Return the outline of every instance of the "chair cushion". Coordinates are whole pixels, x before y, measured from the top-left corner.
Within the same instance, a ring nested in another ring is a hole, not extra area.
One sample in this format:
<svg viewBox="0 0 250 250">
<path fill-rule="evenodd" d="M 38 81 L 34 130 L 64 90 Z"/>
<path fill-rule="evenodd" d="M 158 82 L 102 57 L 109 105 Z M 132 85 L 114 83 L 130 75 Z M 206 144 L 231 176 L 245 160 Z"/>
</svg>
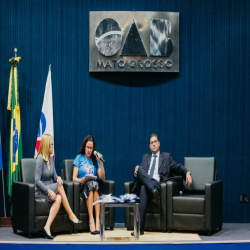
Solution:
<svg viewBox="0 0 250 250">
<path fill-rule="evenodd" d="M 204 215 L 205 211 L 205 195 L 197 195 L 186 194 L 182 195 L 173 197 L 173 213 L 188 214 L 200 214 Z"/>
<path fill-rule="evenodd" d="M 35 216 L 48 216 L 49 214 L 50 209 L 53 203 L 45 201 L 44 199 L 35 199 Z M 61 204 L 61 206 L 57 214 L 62 215 L 62 214 L 66 214 L 66 212 L 63 206 Z"/>
</svg>

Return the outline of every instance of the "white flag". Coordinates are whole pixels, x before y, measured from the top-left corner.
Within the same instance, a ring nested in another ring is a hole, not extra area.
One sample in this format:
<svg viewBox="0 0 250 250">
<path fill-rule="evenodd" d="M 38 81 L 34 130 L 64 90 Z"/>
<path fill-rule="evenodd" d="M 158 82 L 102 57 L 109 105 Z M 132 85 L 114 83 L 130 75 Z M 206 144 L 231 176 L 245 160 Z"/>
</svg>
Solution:
<svg viewBox="0 0 250 250">
<path fill-rule="evenodd" d="M 53 110 L 52 91 L 51 71 L 51 66 L 49 66 L 49 70 L 47 78 L 44 96 L 42 108 L 40 121 L 38 130 L 36 146 L 35 151 L 35 157 L 37 156 L 40 146 L 41 138 L 43 134 L 50 134 L 54 139 L 54 135 L 53 116 Z M 54 153 L 51 155 L 53 159 L 54 161 Z"/>
</svg>

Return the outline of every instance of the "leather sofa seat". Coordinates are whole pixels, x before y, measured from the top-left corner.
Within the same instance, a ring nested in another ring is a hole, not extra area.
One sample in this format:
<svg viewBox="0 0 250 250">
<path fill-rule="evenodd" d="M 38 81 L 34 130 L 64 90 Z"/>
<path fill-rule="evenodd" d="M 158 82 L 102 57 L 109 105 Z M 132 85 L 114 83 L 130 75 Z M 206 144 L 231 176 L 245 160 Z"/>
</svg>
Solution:
<svg viewBox="0 0 250 250">
<path fill-rule="evenodd" d="M 223 182 L 217 180 L 217 172 L 215 166 L 215 157 L 186 157 L 184 160 L 184 165 L 191 173 L 193 181 L 192 185 L 188 187 L 185 182 L 186 181 L 180 182 L 167 181 L 167 218 L 168 232 L 175 230 L 202 231 L 207 232 L 207 235 L 211 235 L 212 231 L 217 228 L 221 230 L 223 222 Z"/>
<path fill-rule="evenodd" d="M 27 234 L 29 238 L 32 238 L 33 234 L 38 233 L 42 233 L 47 220 L 52 203 L 39 199 L 35 199 L 35 175 L 36 159 L 32 158 L 28 159 L 23 158 L 20 162 L 20 180 L 17 182 L 13 182 L 12 196 L 13 200 L 13 204 L 12 227 L 15 234 L 18 230 L 22 231 Z M 51 226 L 51 232 L 62 232 L 71 231 L 74 229 L 69 224 L 69 220 L 68 216 L 62 204 Z M 73 207 L 73 184 L 66 181 L 64 181 L 63 186 L 71 208 Z"/>
<path fill-rule="evenodd" d="M 38 216 L 48 216 L 50 209 L 53 203 L 50 203 L 45 201 L 41 199 L 35 199 L 35 214 Z M 61 206 L 57 214 L 60 215 L 62 215 L 66 213 L 66 212 L 63 206 Z"/>
<path fill-rule="evenodd" d="M 154 200 L 150 201 L 146 215 L 146 223 L 144 229 L 147 230 L 159 230 L 163 232 L 167 231 L 167 209 L 166 211 L 167 205 L 167 187 L 166 183 L 161 183 L 161 195 L 158 201 Z M 129 230 L 134 228 L 134 209 L 132 208 L 125 208 L 125 227 Z M 127 182 L 125 183 L 124 184 L 124 193 L 131 193 L 132 188 L 134 184 L 134 182 Z M 140 199 L 138 196 L 138 200 Z"/>
<path fill-rule="evenodd" d="M 63 161 L 63 179 L 73 184 L 74 188 L 73 195 L 73 210 L 75 214 L 82 222 L 79 226 L 75 227 L 74 231 L 76 234 L 77 230 L 89 230 L 89 219 L 86 201 L 80 197 L 79 188 L 80 187 L 79 183 L 74 182 L 72 181 L 73 175 L 73 164 L 74 160 L 72 159 L 68 159 Z M 101 180 L 97 180 L 99 184 L 100 189 L 102 194 L 110 194 L 114 195 L 115 191 L 115 182 L 111 180 L 107 180 L 103 181 Z M 114 219 L 115 217 L 114 208 L 105 208 L 105 227 L 110 228 L 112 231 L 114 228 Z M 94 213 L 95 209 L 93 209 Z"/>
</svg>

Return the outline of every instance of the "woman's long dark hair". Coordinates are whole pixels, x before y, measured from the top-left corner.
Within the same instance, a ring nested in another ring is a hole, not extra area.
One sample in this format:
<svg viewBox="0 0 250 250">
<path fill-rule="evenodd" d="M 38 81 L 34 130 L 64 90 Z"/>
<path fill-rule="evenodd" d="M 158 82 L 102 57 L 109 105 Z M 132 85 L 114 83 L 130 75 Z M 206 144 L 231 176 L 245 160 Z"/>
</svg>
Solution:
<svg viewBox="0 0 250 250">
<path fill-rule="evenodd" d="M 93 150 L 91 156 L 91 157 L 93 164 L 96 168 L 98 167 L 97 162 L 96 156 L 94 154 L 95 149 L 96 151 L 96 146 L 95 141 L 93 137 L 94 136 L 88 135 L 84 138 L 84 139 L 80 149 L 79 154 L 85 155 L 85 148 L 88 141 L 92 141 L 93 143 Z"/>
</svg>

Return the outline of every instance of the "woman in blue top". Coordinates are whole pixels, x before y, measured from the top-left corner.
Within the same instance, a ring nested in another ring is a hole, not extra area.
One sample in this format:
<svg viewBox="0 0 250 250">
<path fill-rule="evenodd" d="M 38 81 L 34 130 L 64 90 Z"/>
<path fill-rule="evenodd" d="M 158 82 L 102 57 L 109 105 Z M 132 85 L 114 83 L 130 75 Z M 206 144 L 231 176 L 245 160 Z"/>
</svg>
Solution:
<svg viewBox="0 0 250 250">
<path fill-rule="evenodd" d="M 73 174 L 73 181 L 80 183 L 80 196 L 86 200 L 87 207 L 89 216 L 89 225 L 91 233 L 95 235 L 100 233 L 100 205 L 96 203 L 95 208 L 96 222 L 94 221 L 93 212 L 93 202 L 99 200 L 100 194 L 100 190 L 98 182 L 93 180 L 87 181 L 85 177 L 87 175 L 93 175 L 98 177 L 102 180 L 105 180 L 105 174 L 104 165 L 101 160 L 102 156 L 100 153 L 97 153 L 95 157 L 94 152 L 96 150 L 96 146 L 94 138 L 90 134 L 84 139 L 81 147 L 79 153 L 75 159 L 73 163 L 74 167 Z"/>
</svg>

